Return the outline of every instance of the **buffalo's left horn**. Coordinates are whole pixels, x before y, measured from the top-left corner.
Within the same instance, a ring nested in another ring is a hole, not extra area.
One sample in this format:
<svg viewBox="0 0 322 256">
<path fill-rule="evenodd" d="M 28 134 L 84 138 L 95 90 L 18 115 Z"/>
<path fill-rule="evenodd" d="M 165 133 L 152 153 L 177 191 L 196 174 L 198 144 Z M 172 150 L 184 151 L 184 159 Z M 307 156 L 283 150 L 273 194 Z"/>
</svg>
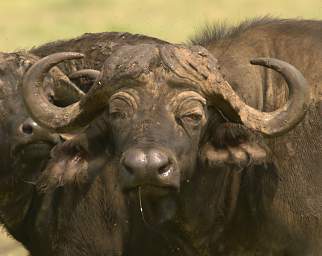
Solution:
<svg viewBox="0 0 322 256">
<path fill-rule="evenodd" d="M 283 61 L 271 58 L 259 58 L 251 60 L 251 64 L 264 66 L 272 69 L 280 73 L 286 81 L 289 89 L 289 99 L 282 107 L 272 112 L 262 112 L 251 107 L 243 101 L 226 81 L 217 86 L 212 86 L 211 89 L 207 88 L 205 94 L 209 94 L 221 95 L 237 113 L 244 125 L 254 130 L 258 131 L 267 136 L 277 136 L 285 133 L 293 128 L 301 121 L 305 114 L 310 100 L 310 91 L 306 81 L 302 74 L 293 66 Z"/>
<path fill-rule="evenodd" d="M 80 101 L 66 107 L 59 107 L 54 105 L 49 102 L 43 90 L 43 79 L 47 72 L 53 67 L 62 61 L 83 58 L 83 54 L 71 52 L 63 52 L 61 53 L 56 53 L 43 58 L 35 63 L 26 73 L 23 80 L 23 95 L 26 106 L 32 117 L 38 124 L 44 127 L 61 133 L 73 131 L 83 127 L 95 117 L 94 113 L 98 113 L 100 109 L 102 109 L 105 99 L 101 97 L 95 97 L 95 101 L 92 97 L 87 95 L 81 98 Z M 92 94 L 91 95 L 95 94 L 95 90 Z"/>
</svg>

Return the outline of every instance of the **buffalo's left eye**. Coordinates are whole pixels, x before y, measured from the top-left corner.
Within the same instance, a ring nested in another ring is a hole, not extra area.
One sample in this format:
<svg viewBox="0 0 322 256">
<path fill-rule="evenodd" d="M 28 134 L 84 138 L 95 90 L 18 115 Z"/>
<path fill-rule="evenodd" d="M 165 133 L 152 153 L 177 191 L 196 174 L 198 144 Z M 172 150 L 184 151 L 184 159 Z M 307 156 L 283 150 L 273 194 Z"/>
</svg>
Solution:
<svg viewBox="0 0 322 256">
<path fill-rule="evenodd" d="M 136 108 L 136 103 L 134 97 L 132 97 L 129 93 L 125 92 L 119 92 L 110 97 L 111 98 L 109 104 L 109 114 L 110 118 L 117 121 L 118 120 L 124 120 L 130 118 L 133 114 Z"/>
<path fill-rule="evenodd" d="M 126 101 L 122 99 L 115 99 L 110 103 L 109 110 L 109 116 L 114 120 L 123 120 L 128 118 L 133 113 L 133 109 L 131 105 Z"/>
</svg>

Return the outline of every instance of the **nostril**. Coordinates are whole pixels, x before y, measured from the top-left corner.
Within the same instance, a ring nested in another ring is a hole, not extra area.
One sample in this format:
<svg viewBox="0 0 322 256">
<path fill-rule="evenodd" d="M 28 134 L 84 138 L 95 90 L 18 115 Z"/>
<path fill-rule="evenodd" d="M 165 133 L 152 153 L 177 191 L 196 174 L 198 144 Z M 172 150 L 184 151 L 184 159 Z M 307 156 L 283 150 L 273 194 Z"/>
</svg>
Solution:
<svg viewBox="0 0 322 256">
<path fill-rule="evenodd" d="M 21 130 L 22 132 L 26 134 L 31 135 L 33 133 L 33 129 L 32 125 L 28 124 L 29 123 L 24 123 L 23 125 L 22 123 Z"/>
<path fill-rule="evenodd" d="M 139 149 L 130 149 L 124 153 L 121 160 L 121 164 L 122 164 L 125 171 L 129 174 L 135 176 L 142 176 L 145 171 L 147 164 L 147 160 L 146 155 L 143 150 Z"/>
<path fill-rule="evenodd" d="M 64 136 L 58 135 L 60 142 L 65 142 L 66 140 L 66 138 L 62 137 Z"/>
<path fill-rule="evenodd" d="M 125 168 L 128 173 L 132 175 L 134 174 L 134 172 L 133 168 L 130 167 L 125 165 Z"/>
<path fill-rule="evenodd" d="M 172 168 L 172 164 L 169 162 L 165 164 L 158 169 L 159 176 L 160 175 L 165 175 L 170 172 Z"/>
</svg>

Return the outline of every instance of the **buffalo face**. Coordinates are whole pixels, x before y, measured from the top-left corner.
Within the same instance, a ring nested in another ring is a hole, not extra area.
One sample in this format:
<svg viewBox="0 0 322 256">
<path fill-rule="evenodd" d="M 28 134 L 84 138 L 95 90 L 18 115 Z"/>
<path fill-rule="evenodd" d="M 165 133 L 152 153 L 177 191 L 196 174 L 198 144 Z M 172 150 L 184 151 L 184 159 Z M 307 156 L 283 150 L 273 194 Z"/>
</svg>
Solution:
<svg viewBox="0 0 322 256">
<path fill-rule="evenodd" d="M 50 150 L 58 143 L 62 141 L 60 135 L 51 132 L 37 125 L 27 114 L 18 94 L 15 99 L 10 97 L 2 102 L 5 117 L 2 121 L 0 128 L 1 141 L 0 150 L 1 155 L 0 160 L 1 165 L 0 170 L 0 175 L 11 175 L 16 174 L 17 171 L 22 172 L 33 172 L 38 173 L 36 171 L 43 160 L 47 160 L 50 154 Z"/>
<path fill-rule="evenodd" d="M 146 74 L 143 79 L 136 81 L 136 85 L 121 89 L 112 95 L 109 101 L 109 107 L 106 115 L 110 126 L 114 152 L 120 159 L 120 174 L 122 186 L 126 189 L 131 189 L 139 186 L 148 185 L 159 187 L 172 188 L 179 191 L 181 181 L 189 178 L 195 168 L 196 158 L 198 154 L 198 145 L 206 123 L 207 115 L 205 107 L 205 100 L 202 96 L 187 85 L 180 85 L 170 82 L 167 77 L 154 77 Z"/>
<path fill-rule="evenodd" d="M 33 57 L 18 53 L 13 54 L 1 53 L 0 56 L 0 107 L 0 176 L 12 176 L 27 169 L 34 172 L 36 168 L 40 164 L 41 160 L 45 160 L 49 157 L 49 153 L 52 147 L 60 141 L 60 136 L 41 127 L 37 123 L 32 120 L 27 112 L 21 96 L 21 85 L 22 75 L 31 64 L 32 61 L 35 61 Z"/>
</svg>

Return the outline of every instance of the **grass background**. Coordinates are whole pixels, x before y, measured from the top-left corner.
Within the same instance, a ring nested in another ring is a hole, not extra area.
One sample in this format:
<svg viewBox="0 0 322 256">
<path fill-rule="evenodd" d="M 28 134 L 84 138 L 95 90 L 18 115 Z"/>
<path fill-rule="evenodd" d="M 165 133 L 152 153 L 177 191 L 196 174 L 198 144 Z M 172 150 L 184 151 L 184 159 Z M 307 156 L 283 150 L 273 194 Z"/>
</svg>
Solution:
<svg viewBox="0 0 322 256">
<path fill-rule="evenodd" d="M 26 48 L 52 40 L 74 37 L 86 32 L 115 31 L 126 31 L 151 35 L 175 42 L 182 42 L 206 23 L 225 20 L 231 23 L 235 23 L 247 17 L 261 16 L 269 14 L 280 17 L 322 18 L 322 0 L 316 0 L 197 0 L 0 0 L 0 51 L 11 51 Z"/>
<path fill-rule="evenodd" d="M 202 28 L 206 24 L 222 21 L 234 24 L 246 18 L 268 15 L 284 18 L 294 17 L 299 18 L 322 19 L 322 0 L 316 0 L 195 0 L 0 0 L 0 51 L 12 51 L 29 48 L 52 40 L 65 39 L 81 35 L 86 32 L 117 31 L 125 31 L 135 33 L 140 33 L 157 37 L 174 42 L 183 42 L 191 35 Z M 23 256 L 27 254 L 21 249 L 12 244 L 12 240 L 0 235 L 0 256 Z"/>
</svg>

